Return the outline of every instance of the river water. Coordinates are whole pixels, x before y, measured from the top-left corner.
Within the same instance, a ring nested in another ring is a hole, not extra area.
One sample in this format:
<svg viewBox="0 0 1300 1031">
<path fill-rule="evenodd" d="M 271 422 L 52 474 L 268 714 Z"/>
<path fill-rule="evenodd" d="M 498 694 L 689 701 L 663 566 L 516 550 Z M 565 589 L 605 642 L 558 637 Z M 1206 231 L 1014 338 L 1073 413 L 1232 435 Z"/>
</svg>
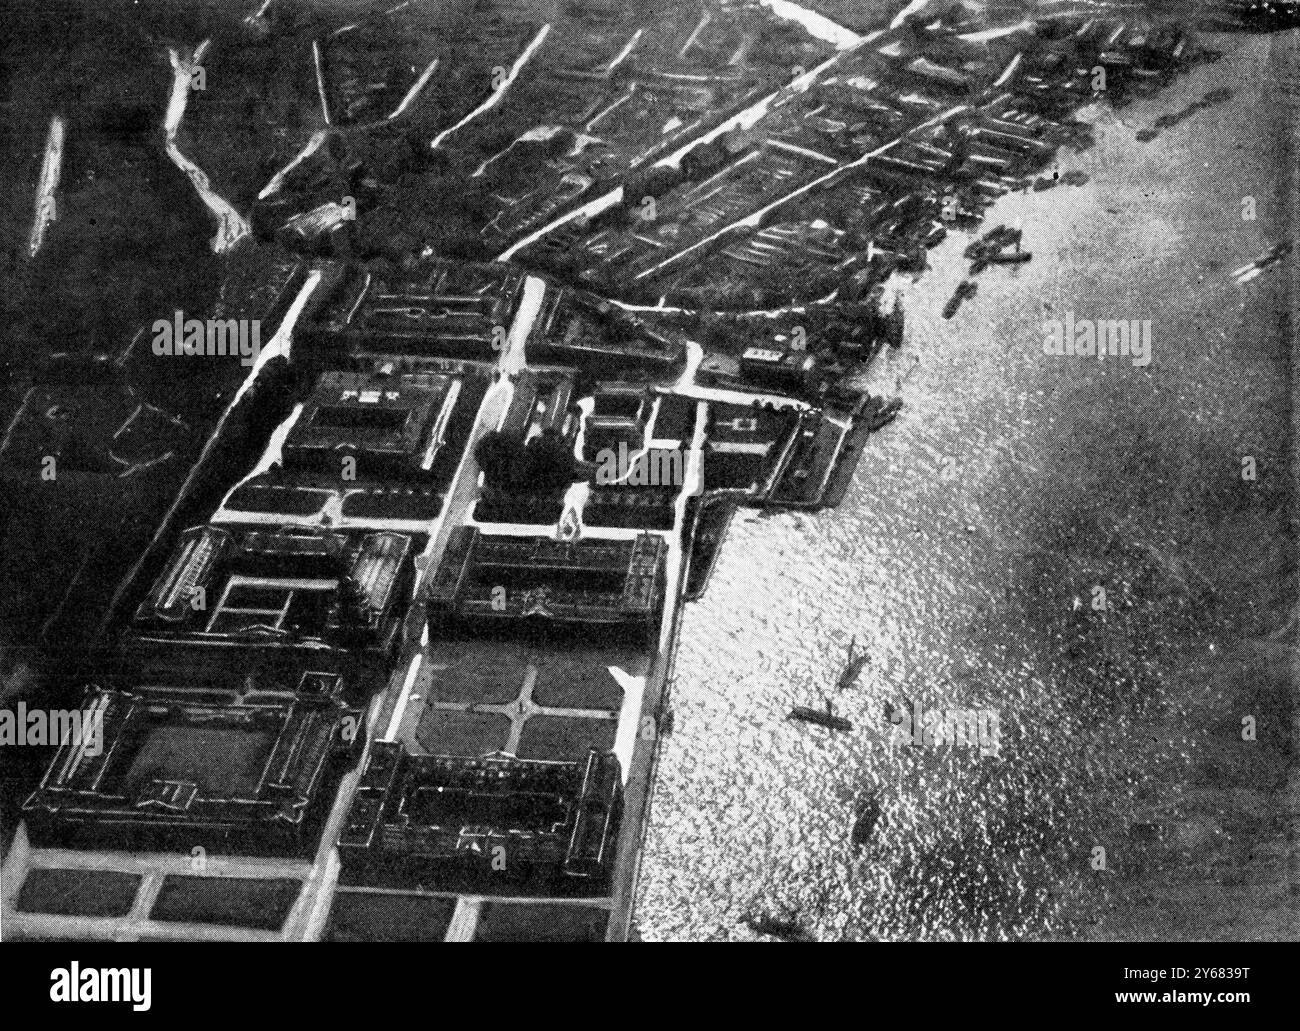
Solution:
<svg viewBox="0 0 1300 1031">
<path fill-rule="evenodd" d="M 1226 57 L 1191 71 L 1154 99 L 1083 112 L 1098 130 L 1095 148 L 1060 156 L 1060 172 L 1084 171 L 1088 183 L 1003 198 L 985 224 L 1022 222 L 1033 261 L 980 274 L 978 295 L 946 322 L 940 310 L 966 271 L 961 233 L 930 253 L 931 270 L 904 291 L 909 330 L 902 352 L 883 356 L 872 380 L 906 400 L 901 418 L 870 440 L 842 507 L 815 515 L 737 516 L 704 599 L 687 608 L 672 691 L 676 729 L 663 744 L 634 921 L 643 939 L 753 939 L 741 917 L 764 914 L 796 919 L 817 939 L 1066 937 L 1107 933 L 1120 881 L 1099 881 L 1094 867 L 1099 844 L 1131 879 L 1122 829 L 1162 820 L 1174 829 L 1164 862 L 1189 868 L 1238 832 L 1220 808 L 1212 819 L 1202 789 L 1236 736 L 1232 696 L 1246 678 L 1274 699 L 1285 695 L 1285 673 L 1260 661 L 1251 643 L 1285 625 L 1291 603 L 1289 261 L 1240 287 L 1230 274 L 1289 233 L 1289 99 L 1275 95 L 1283 68 L 1296 68 L 1294 35 L 1210 37 Z M 888 743 L 886 705 L 996 710 L 1002 744 L 996 758 L 964 746 L 908 747 Z M 1044 355 L 1044 321 L 1071 311 L 1080 319 L 1151 319 L 1153 362 L 1140 369 L 1126 359 Z M 833 689 L 851 637 L 871 655 L 857 686 L 832 699 L 856 729 L 838 734 L 785 719 L 792 704 L 820 706 Z M 1134 134 L 1219 86 L 1235 93 L 1143 144 Z M 856 805 L 873 796 L 883 812 L 869 845 L 857 852 L 848 839 Z M 1256 459 L 1257 479 L 1242 481 L 1242 456 Z M 1107 611 L 1093 608 L 1098 586 L 1107 592 Z M 1243 219 L 1245 196 L 1255 198 L 1255 219 Z"/>
</svg>

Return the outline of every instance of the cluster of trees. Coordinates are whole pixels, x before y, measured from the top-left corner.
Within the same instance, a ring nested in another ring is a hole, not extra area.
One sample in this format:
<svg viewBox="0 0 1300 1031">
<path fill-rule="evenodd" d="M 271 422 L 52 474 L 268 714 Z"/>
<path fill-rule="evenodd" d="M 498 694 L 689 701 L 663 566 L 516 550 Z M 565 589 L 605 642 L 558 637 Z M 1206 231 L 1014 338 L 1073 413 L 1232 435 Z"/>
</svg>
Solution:
<svg viewBox="0 0 1300 1031">
<path fill-rule="evenodd" d="M 904 313 L 901 300 L 897 301 L 889 314 L 882 313 L 879 303 L 879 291 L 872 291 L 851 302 L 822 307 L 810 306 L 801 313 L 793 313 L 780 320 L 738 318 L 722 313 L 698 312 L 682 316 L 678 324 L 685 334 L 693 337 L 709 350 L 735 354 L 750 346 L 773 346 L 775 334 L 782 333 L 793 337 L 795 324 L 803 326 L 807 349 L 811 352 L 830 352 L 844 345 L 865 344 L 876 338 L 895 346 L 901 345 L 904 325 Z"/>
<path fill-rule="evenodd" d="M 571 444 L 552 428 L 535 437 L 526 445 L 515 437 L 496 431 L 487 433 L 475 447 L 475 459 L 485 475 L 487 488 L 514 494 L 545 494 L 567 489 L 575 477 L 576 460 Z"/>
<path fill-rule="evenodd" d="M 686 181 L 698 182 L 721 170 L 731 157 L 723 138 L 708 143 L 696 146 L 681 158 L 681 168 Z"/>
</svg>

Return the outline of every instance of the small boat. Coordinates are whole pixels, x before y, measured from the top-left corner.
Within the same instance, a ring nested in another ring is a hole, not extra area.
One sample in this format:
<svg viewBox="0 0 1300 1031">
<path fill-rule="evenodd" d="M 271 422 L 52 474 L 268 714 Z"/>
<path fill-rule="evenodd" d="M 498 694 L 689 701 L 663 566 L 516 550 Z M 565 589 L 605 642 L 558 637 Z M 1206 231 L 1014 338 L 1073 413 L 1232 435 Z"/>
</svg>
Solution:
<svg viewBox="0 0 1300 1031">
<path fill-rule="evenodd" d="M 788 718 L 816 724 L 834 730 L 851 731 L 854 725 L 847 719 L 833 714 L 831 703 L 827 699 L 825 711 L 805 706 L 795 706 L 789 714 Z"/>
<path fill-rule="evenodd" d="M 987 232 L 982 237 L 968 245 L 964 251 L 965 258 L 973 260 L 982 259 L 1013 246 L 1019 248 L 1022 237 L 1022 230 L 1000 224 Z"/>
<path fill-rule="evenodd" d="M 1232 274 L 1239 285 L 1243 285 L 1261 274 L 1263 270 L 1278 262 L 1291 251 L 1292 245 L 1288 242 L 1273 245 L 1260 256 L 1250 263 L 1236 270 Z"/>
<path fill-rule="evenodd" d="M 1026 262 L 1032 259 L 1033 254 L 1029 251 L 1014 251 L 990 255 L 984 260 L 990 263 L 1001 264 L 1010 264 Z"/>
<path fill-rule="evenodd" d="M 872 834 L 880 818 L 880 807 L 878 801 L 874 795 L 857 807 L 855 818 L 851 834 L 851 841 L 854 846 L 862 847 L 868 844 Z"/>
<path fill-rule="evenodd" d="M 903 406 L 902 398 L 893 398 L 878 405 L 869 417 L 869 431 L 874 432 L 893 421 Z"/>
<path fill-rule="evenodd" d="M 718 558 L 736 507 L 734 503 L 726 499 L 708 503 L 698 515 L 695 526 L 695 534 L 692 540 L 687 575 L 685 599 L 689 601 L 698 600 L 704 593 Z"/>
<path fill-rule="evenodd" d="M 945 306 L 942 314 L 945 319 L 951 319 L 962 303 L 976 293 L 978 288 L 977 284 L 969 280 L 965 280 L 959 284 L 954 293 Z"/>
<path fill-rule="evenodd" d="M 756 933 L 776 937 L 785 941 L 807 941 L 811 940 L 807 931 L 795 919 L 783 919 L 764 914 L 757 916 L 747 915 L 741 918 L 741 922 L 745 924 Z"/>
<path fill-rule="evenodd" d="M 1240 278 L 1243 274 L 1255 269 L 1261 269 L 1277 262 L 1291 251 L 1293 245 L 1289 242 L 1283 242 L 1272 246 L 1252 262 L 1233 272 L 1233 276 Z"/>
<path fill-rule="evenodd" d="M 848 651 L 848 661 L 837 682 L 836 690 L 840 691 L 853 686 L 858 678 L 862 669 L 868 660 L 868 656 L 865 651 L 860 655 L 854 656 L 856 640 L 854 636 L 851 641 Z"/>
<path fill-rule="evenodd" d="M 794 706 L 787 718 L 816 724 L 832 730 L 852 731 L 854 725 L 847 719 L 834 714 L 831 701 L 827 697 L 824 711 L 806 706 Z M 856 636 L 851 641 L 848 651 L 848 660 L 836 683 L 836 692 L 851 687 L 855 684 L 868 658 L 868 654 L 855 655 Z"/>
</svg>

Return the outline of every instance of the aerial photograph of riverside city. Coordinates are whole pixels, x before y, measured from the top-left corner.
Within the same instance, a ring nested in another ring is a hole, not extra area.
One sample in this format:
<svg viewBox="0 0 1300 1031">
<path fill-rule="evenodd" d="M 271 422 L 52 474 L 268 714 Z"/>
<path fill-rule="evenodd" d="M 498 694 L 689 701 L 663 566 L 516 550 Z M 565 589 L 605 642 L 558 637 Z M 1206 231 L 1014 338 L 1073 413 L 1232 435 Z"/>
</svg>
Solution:
<svg viewBox="0 0 1300 1031">
<path fill-rule="evenodd" d="M 0 934 L 6 942 L 927 941 L 1250 942 L 1300 939 L 1300 820 L 1294 322 L 1300 182 L 1300 1 L 1223 0 L 34 0 L 7 5 L 0 49 L 0 263 Z"/>
</svg>

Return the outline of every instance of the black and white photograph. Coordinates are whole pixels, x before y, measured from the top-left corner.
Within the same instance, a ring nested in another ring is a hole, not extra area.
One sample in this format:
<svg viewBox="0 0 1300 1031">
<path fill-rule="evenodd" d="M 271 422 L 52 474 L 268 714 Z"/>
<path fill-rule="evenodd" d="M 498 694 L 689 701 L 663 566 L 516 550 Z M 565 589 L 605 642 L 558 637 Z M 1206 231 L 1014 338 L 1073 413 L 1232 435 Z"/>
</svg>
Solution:
<svg viewBox="0 0 1300 1031">
<path fill-rule="evenodd" d="M 1300 940 L 1296 319 L 1300 177 L 1300 1 L 1241 0 L 5 0 L 0 21 L 0 387 L 0 939 L 46 962 L 32 996 L 142 1010 L 171 943 L 724 942 L 956 943 L 952 963 L 1002 942 L 1114 959 L 1095 988 L 1108 1012 L 1195 1009 L 1242 1020 L 1270 988 L 1229 946 Z"/>
</svg>

